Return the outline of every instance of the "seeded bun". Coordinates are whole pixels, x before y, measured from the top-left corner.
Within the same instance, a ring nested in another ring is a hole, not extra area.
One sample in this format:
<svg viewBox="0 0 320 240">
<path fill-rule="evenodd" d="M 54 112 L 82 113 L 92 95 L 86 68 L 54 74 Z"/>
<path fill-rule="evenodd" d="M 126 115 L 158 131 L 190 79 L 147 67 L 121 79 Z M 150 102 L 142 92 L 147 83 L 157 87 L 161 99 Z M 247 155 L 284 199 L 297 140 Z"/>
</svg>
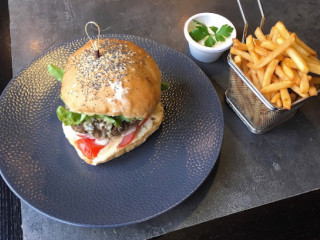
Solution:
<svg viewBox="0 0 320 240">
<path fill-rule="evenodd" d="M 158 66 L 152 57 L 143 49 L 131 42 L 114 39 L 101 39 L 99 48 L 100 58 L 95 59 L 94 51 L 90 41 L 70 56 L 66 67 L 62 82 L 61 95 L 64 102 L 69 109 L 74 112 L 84 113 L 88 115 L 102 114 L 112 116 L 122 115 L 128 118 L 141 118 L 146 117 L 153 112 L 160 101 L 161 89 L 161 75 Z"/>
<path fill-rule="evenodd" d="M 160 102 L 156 107 L 153 113 L 149 116 L 147 120 L 142 126 L 138 127 L 138 129 L 135 137 L 131 143 L 124 147 L 120 148 L 117 147 L 121 141 L 123 136 L 122 135 L 112 138 L 109 143 L 105 147 L 101 149 L 97 157 L 93 158 L 94 159 L 89 159 L 83 155 L 81 151 L 76 147 L 76 141 L 80 138 L 74 130 L 69 126 L 62 125 L 64 133 L 69 142 L 73 145 L 77 152 L 80 158 L 84 160 L 87 163 L 91 165 L 97 165 L 106 162 L 122 155 L 125 153 L 130 151 L 140 145 L 154 132 L 158 129 L 163 119 L 164 115 L 164 111 L 163 107 Z"/>
</svg>

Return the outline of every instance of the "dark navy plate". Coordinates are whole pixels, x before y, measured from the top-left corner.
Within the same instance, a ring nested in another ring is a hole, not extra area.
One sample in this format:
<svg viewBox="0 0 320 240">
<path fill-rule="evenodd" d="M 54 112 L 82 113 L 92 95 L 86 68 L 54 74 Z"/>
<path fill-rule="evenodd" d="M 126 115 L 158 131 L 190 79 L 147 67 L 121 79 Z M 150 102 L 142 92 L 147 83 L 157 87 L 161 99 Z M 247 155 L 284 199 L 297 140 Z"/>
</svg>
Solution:
<svg viewBox="0 0 320 240">
<path fill-rule="evenodd" d="M 60 123 L 56 115 L 56 108 L 62 104 L 60 97 L 60 83 L 51 77 L 46 70 L 49 63 L 62 67 L 66 64 L 69 55 L 87 42 L 85 38 L 66 43 L 45 53 L 14 77 L 1 96 L 0 107 L 0 163 L 1 175 L 14 193 L 28 204 L 47 216 L 66 223 L 83 226 L 102 227 L 119 226 L 141 222 L 156 216 L 172 208 L 183 201 L 196 190 L 207 177 L 217 160 L 223 137 L 223 116 L 220 103 L 214 88 L 206 76 L 195 63 L 182 54 L 166 46 L 147 39 L 126 35 L 104 35 L 103 37 L 116 38 L 132 41 L 148 51 L 159 65 L 162 75 L 162 81 L 170 83 L 171 87 L 162 94 L 162 101 L 165 107 L 165 118 L 160 128 L 139 147 L 120 157 L 101 165 L 91 166 L 82 161 L 64 136 Z"/>
</svg>

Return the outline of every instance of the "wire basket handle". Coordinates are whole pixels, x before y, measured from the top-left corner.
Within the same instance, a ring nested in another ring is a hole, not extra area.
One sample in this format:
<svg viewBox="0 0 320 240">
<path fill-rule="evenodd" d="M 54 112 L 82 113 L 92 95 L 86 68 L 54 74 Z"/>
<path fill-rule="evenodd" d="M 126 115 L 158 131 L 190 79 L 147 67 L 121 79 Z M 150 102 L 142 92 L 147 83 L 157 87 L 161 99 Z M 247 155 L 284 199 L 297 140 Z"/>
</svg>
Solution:
<svg viewBox="0 0 320 240">
<path fill-rule="evenodd" d="M 242 42 L 244 42 L 247 36 L 248 24 L 248 23 L 245 16 L 240 0 L 237 0 L 240 11 L 243 19 L 244 25 L 242 40 Z M 265 17 L 264 13 L 260 0 L 257 0 L 257 1 L 259 8 L 261 16 L 260 27 L 262 31 L 263 25 L 264 27 Z"/>
</svg>

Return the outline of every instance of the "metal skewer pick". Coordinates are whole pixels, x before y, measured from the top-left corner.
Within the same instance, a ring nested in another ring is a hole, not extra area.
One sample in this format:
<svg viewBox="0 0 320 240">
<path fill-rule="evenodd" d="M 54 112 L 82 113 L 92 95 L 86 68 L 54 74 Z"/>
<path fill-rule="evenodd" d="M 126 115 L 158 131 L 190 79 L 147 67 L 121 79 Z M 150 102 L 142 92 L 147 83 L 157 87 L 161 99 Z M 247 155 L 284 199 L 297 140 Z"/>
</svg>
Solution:
<svg viewBox="0 0 320 240">
<path fill-rule="evenodd" d="M 95 22 L 93 21 L 89 21 L 85 26 L 85 31 L 87 35 L 90 40 L 91 43 L 94 50 L 95 55 L 95 59 L 99 58 L 100 56 L 99 49 L 100 43 L 99 39 L 100 41 L 100 29 L 99 25 Z M 96 26 L 98 30 L 98 39 L 97 41 L 93 41 L 89 34 L 88 33 L 87 28 L 89 24 L 92 24 Z"/>
<path fill-rule="evenodd" d="M 237 0 L 238 5 L 241 13 L 242 19 L 243 17 L 244 26 L 242 40 L 243 44 L 245 42 L 247 35 L 248 26 L 248 22 L 247 21 L 242 7 L 241 2 L 240 0 Z M 260 0 L 257 0 L 261 16 L 260 27 L 262 29 L 264 25 L 265 19 L 264 11 L 263 10 Z"/>
</svg>

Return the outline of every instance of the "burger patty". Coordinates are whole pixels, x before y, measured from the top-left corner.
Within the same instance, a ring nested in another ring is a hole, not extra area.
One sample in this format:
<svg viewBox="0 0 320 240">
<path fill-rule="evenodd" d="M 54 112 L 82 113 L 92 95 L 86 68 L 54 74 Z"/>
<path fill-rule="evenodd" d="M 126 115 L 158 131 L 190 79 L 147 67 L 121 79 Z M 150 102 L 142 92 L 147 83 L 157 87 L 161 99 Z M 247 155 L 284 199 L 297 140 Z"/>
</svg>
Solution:
<svg viewBox="0 0 320 240">
<path fill-rule="evenodd" d="M 111 123 L 102 119 L 95 119 L 91 121 L 85 121 L 80 124 L 72 126 L 72 129 L 77 132 L 85 134 L 88 134 L 96 138 L 111 138 L 112 136 L 116 136 L 120 135 L 131 127 L 136 125 L 141 121 L 139 120 L 133 120 L 129 122 L 123 121 L 120 125 L 119 127 L 116 127 Z"/>
</svg>

